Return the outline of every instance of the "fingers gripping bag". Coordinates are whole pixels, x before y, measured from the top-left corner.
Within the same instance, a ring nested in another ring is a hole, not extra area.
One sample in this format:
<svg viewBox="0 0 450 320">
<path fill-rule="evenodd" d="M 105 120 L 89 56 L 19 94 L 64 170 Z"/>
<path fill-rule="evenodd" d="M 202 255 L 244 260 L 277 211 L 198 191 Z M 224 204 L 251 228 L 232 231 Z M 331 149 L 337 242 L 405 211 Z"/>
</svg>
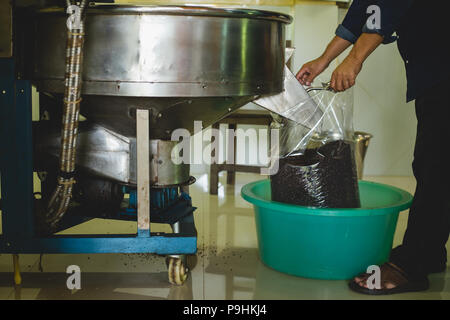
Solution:
<svg viewBox="0 0 450 320">
<path fill-rule="evenodd" d="M 273 167 L 270 175 L 271 182 L 272 200 L 297 205 L 326 208 L 355 208 L 360 207 L 357 173 L 354 154 L 353 125 L 352 89 L 339 93 L 332 92 L 325 83 L 321 87 L 315 87 L 307 90 L 309 94 L 305 99 L 288 110 L 282 116 L 273 114 L 272 129 L 278 129 L 279 144 L 271 148 L 271 156 L 278 158 L 274 161 L 279 165 Z M 309 111 L 307 122 L 303 116 L 302 121 L 298 121 L 298 115 L 304 113 L 304 106 L 308 106 Z M 313 113 L 311 105 L 315 106 Z"/>
</svg>

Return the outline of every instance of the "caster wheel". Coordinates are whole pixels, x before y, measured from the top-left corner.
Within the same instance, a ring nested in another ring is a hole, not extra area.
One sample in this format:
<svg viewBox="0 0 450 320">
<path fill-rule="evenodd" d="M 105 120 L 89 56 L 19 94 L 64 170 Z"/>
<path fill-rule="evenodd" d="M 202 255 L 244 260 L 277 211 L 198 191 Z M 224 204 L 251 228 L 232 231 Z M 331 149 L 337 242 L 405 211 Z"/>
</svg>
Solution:
<svg viewBox="0 0 450 320">
<path fill-rule="evenodd" d="M 188 269 L 185 265 L 182 259 L 177 257 L 166 257 L 166 262 L 168 266 L 168 275 L 169 281 L 171 284 L 178 285 L 183 285 L 187 278 L 188 274 Z"/>
</svg>

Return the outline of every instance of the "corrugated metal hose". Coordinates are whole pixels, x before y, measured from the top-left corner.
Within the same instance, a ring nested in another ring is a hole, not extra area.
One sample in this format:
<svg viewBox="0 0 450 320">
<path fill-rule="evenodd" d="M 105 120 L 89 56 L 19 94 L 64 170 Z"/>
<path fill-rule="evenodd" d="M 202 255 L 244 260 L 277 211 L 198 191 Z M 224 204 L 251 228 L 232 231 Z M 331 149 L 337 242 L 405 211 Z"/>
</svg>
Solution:
<svg viewBox="0 0 450 320">
<path fill-rule="evenodd" d="M 62 219 L 68 208 L 72 194 L 73 186 L 75 182 L 75 170 L 76 148 L 78 129 L 80 104 L 81 100 L 82 74 L 85 8 L 89 4 L 90 0 L 81 0 L 79 7 L 79 13 L 80 17 L 79 22 L 74 28 L 68 29 L 66 49 L 66 67 L 65 78 L 64 107 L 62 119 L 62 126 L 59 175 L 57 179 L 57 185 L 53 193 L 45 210 L 44 219 L 46 226 L 51 230 L 55 228 L 58 222 Z M 73 5 L 72 1 L 68 0 L 66 2 L 68 7 Z"/>
</svg>

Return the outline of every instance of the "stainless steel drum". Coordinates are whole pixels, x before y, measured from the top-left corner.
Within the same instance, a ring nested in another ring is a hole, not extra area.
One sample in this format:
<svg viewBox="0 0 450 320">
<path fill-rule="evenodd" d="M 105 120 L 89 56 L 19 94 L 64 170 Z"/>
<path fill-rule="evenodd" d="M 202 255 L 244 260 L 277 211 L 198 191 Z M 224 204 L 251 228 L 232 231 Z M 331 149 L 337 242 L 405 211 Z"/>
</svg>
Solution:
<svg viewBox="0 0 450 320">
<path fill-rule="evenodd" d="M 194 120 L 201 120 L 206 127 L 260 95 L 277 93 L 283 90 L 285 27 L 293 19 L 289 16 L 265 11 L 185 6 L 103 6 L 88 8 L 86 20 L 86 36 L 83 71 L 83 99 L 81 111 L 88 119 L 126 136 L 135 136 L 135 109 L 140 108 L 152 110 L 151 138 L 168 139 L 173 129 L 186 128 L 192 132 Z M 39 12 L 36 23 L 33 78 L 39 91 L 61 95 L 64 89 L 66 26 L 67 15 L 61 9 L 47 9 Z"/>
<path fill-rule="evenodd" d="M 284 71 L 285 25 L 292 21 L 290 16 L 264 11 L 185 6 L 102 6 L 89 7 L 86 13 L 81 112 L 89 122 L 80 126 L 77 148 L 77 167 L 95 176 L 128 184 L 136 184 L 136 109 L 150 109 L 150 131 L 152 158 L 152 185 L 157 186 L 185 183 L 189 178 L 189 164 L 172 164 L 170 151 L 174 144 L 170 141 L 172 130 L 183 127 L 192 133 L 195 120 L 202 121 L 205 128 L 258 96 L 280 93 L 283 89 Z M 24 53 L 33 64 L 32 77 L 39 91 L 46 94 L 41 98 L 51 100 L 54 106 L 53 113 L 60 112 L 64 87 L 67 14 L 61 9 L 45 9 L 36 13 L 34 33 L 29 31 L 29 41 L 34 43 L 32 52 Z M 59 153 L 60 135 L 37 130 L 34 135 L 40 137 L 37 159 L 42 157 L 44 164 L 48 156 L 55 158 Z"/>
</svg>

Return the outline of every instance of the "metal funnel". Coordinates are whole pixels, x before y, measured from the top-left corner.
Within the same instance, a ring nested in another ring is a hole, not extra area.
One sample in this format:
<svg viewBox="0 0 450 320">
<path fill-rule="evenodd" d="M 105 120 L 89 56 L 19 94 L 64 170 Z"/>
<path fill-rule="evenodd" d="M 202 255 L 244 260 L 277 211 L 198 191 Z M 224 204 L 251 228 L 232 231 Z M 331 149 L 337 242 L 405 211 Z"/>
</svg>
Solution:
<svg viewBox="0 0 450 320">
<path fill-rule="evenodd" d="M 253 102 L 270 111 L 304 126 L 311 129 L 321 118 L 323 113 L 314 101 L 308 94 L 309 90 L 314 90 L 317 88 L 306 89 L 302 86 L 286 65 L 284 68 L 284 90 L 280 93 L 272 95 L 264 95 Z M 285 60 L 286 64 L 295 51 L 295 48 L 286 48 Z"/>
</svg>

